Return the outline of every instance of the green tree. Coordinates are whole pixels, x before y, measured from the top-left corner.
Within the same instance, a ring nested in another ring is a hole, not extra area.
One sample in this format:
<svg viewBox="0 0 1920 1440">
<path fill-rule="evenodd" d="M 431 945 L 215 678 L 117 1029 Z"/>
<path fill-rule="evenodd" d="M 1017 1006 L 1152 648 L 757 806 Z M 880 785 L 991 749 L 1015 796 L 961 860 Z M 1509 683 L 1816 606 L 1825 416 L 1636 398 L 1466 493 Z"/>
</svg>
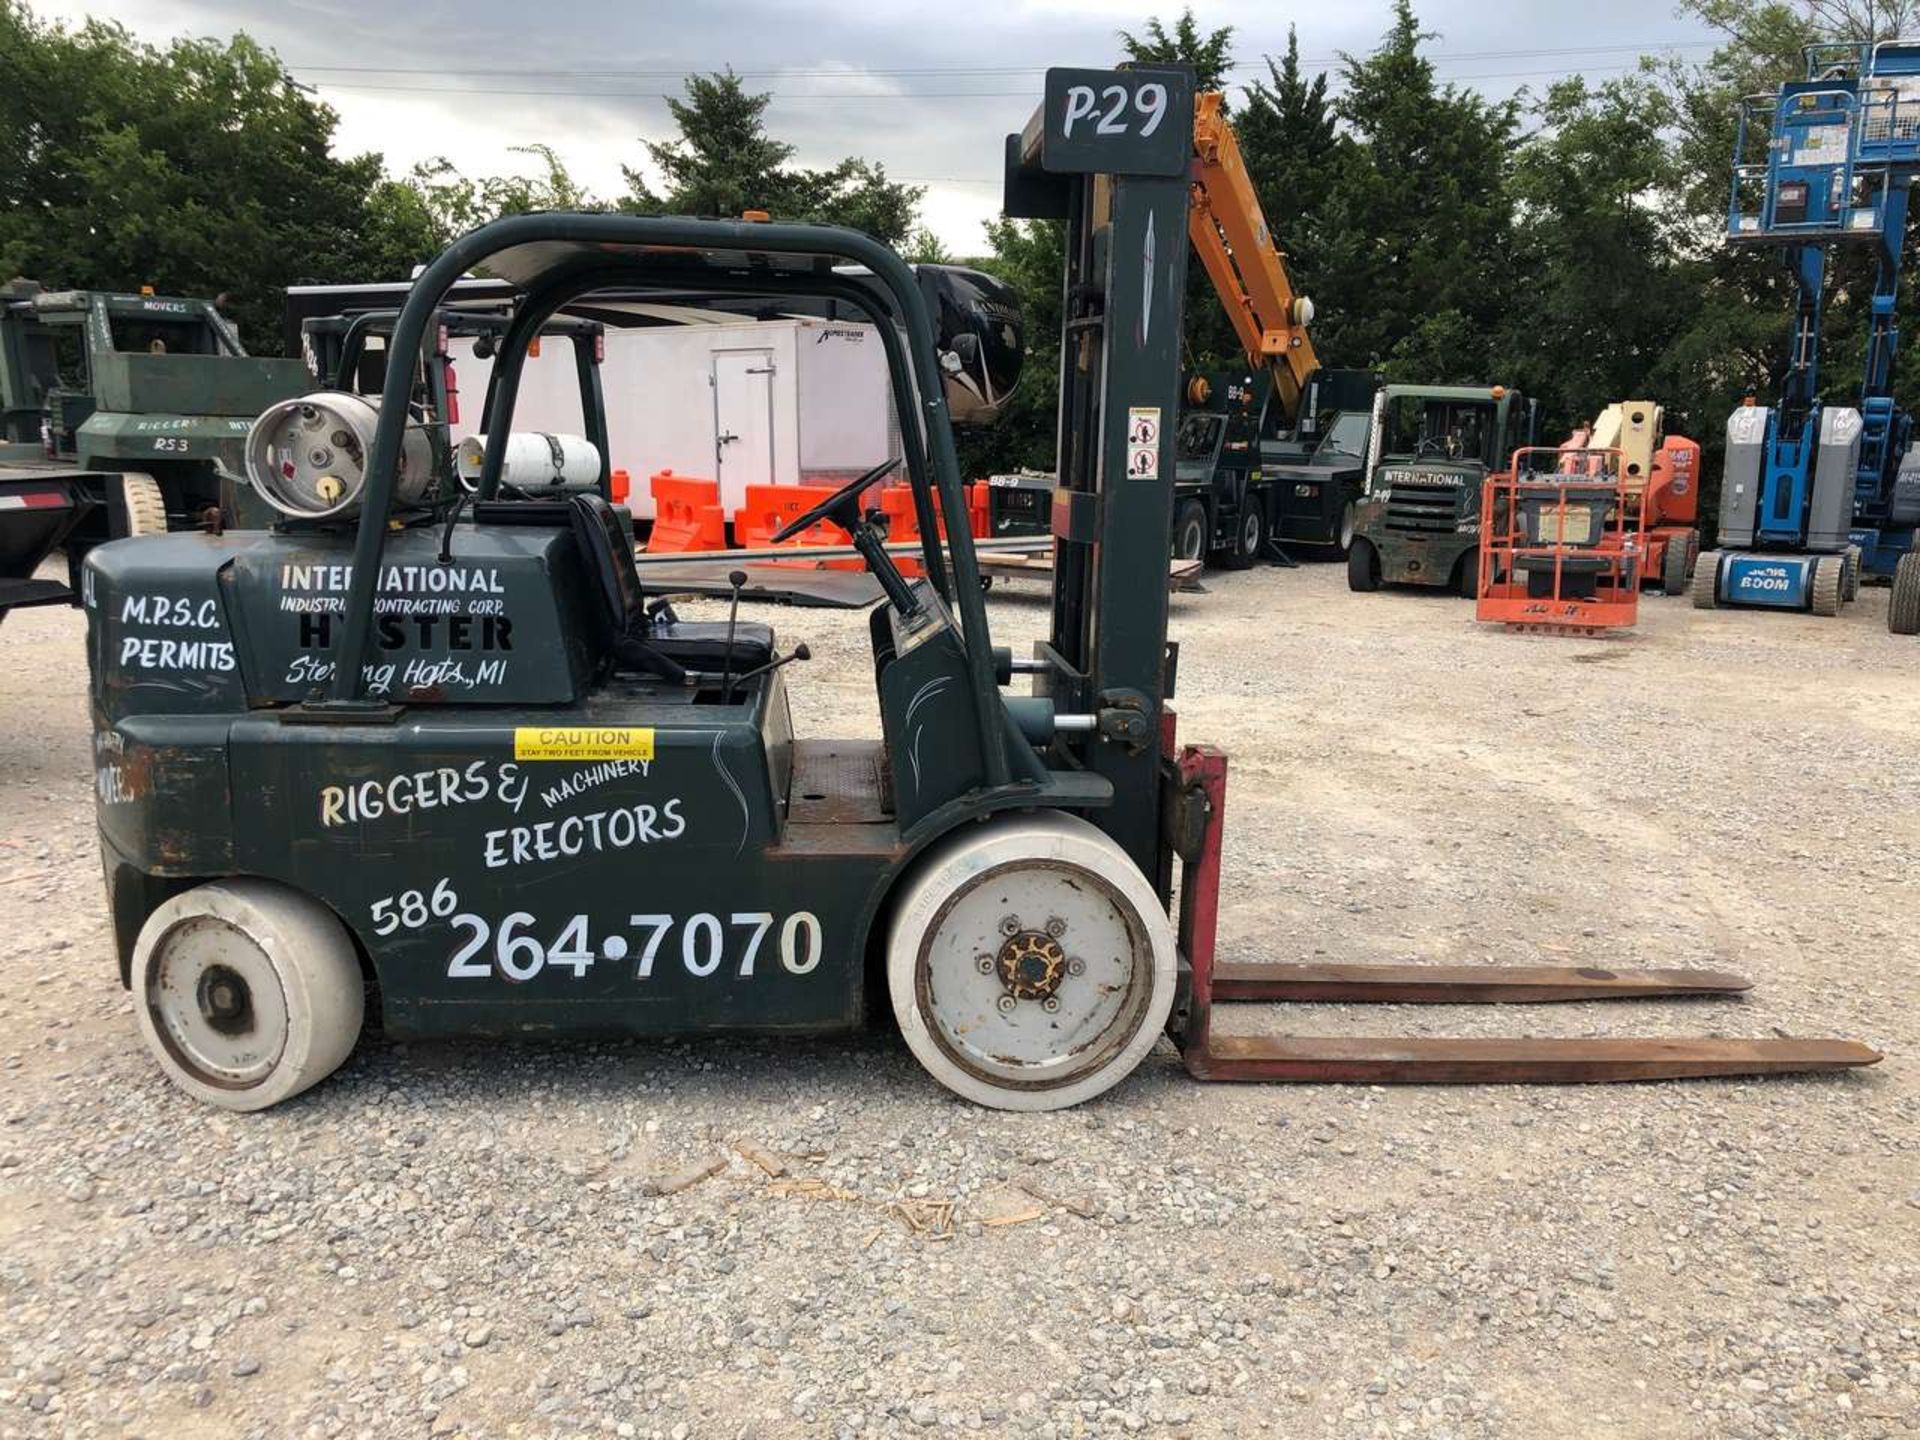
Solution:
<svg viewBox="0 0 1920 1440">
<path fill-rule="evenodd" d="M 782 219 L 842 224 L 861 229 L 890 244 L 903 243 L 914 230 L 923 189 L 888 180 L 883 166 L 852 157 L 822 171 L 790 167 L 796 148 L 767 134 L 764 117 L 772 95 L 749 92 L 736 75 L 729 71 L 687 77 L 684 97 L 666 100 L 679 134 L 669 141 L 647 143 L 647 152 L 666 183 L 664 193 L 655 194 L 644 173 L 630 166 L 622 169 L 630 191 L 620 206 L 635 213 L 677 213 L 733 217 L 758 208 Z"/>
<path fill-rule="evenodd" d="M 276 58 L 249 39 L 177 41 L 163 51 L 139 42 L 117 24 L 94 21 L 74 30 L 43 21 L 17 0 L 0 0 L 0 275 L 27 274 L 53 285 L 123 289 L 149 283 L 161 291 L 204 296 L 226 294 L 249 345 L 275 349 L 285 285 L 304 273 L 370 273 L 385 258 L 371 251 L 362 224 L 365 200 L 381 179 L 378 156 L 338 159 L 330 153 L 335 114 L 291 86 Z"/>
<path fill-rule="evenodd" d="M 955 431 L 964 476 L 971 478 L 1023 468 L 1051 469 L 1055 464 L 1065 241 L 1063 222 L 1002 219 L 987 224 L 990 256 L 965 262 L 996 275 L 1014 288 L 1022 306 L 1027 345 L 1021 379 L 1007 410 L 994 426 Z"/>
<path fill-rule="evenodd" d="M 1223 90 L 1233 65 L 1231 46 L 1234 27 L 1228 25 L 1202 34 L 1191 8 L 1185 8 L 1170 32 L 1158 17 L 1148 19 L 1141 35 L 1118 31 L 1122 48 L 1128 59 L 1139 63 L 1184 64 L 1194 69 L 1197 89 L 1204 91 Z"/>
<path fill-rule="evenodd" d="M 1673 215 L 1683 179 L 1670 138 L 1675 116 L 1670 96 L 1641 77 L 1614 80 L 1595 89 L 1577 76 L 1554 84 L 1534 111 L 1539 125 L 1516 159 L 1510 186 L 1517 211 L 1512 252 L 1517 281 L 1503 327 L 1499 375 L 1541 401 L 1548 434 L 1556 434 L 1611 401 L 1644 394 L 1695 307 L 1701 275 L 1682 253 Z"/>
<path fill-rule="evenodd" d="M 538 163 L 537 173 L 473 178 L 460 173 L 444 156 L 417 163 L 405 179 L 384 179 L 368 196 L 365 223 L 380 252 L 404 257 L 404 266 L 387 273 L 409 274 L 411 266 L 429 260 L 456 237 L 500 216 L 544 210 L 601 210 L 609 208 L 575 182 L 559 155 L 545 144 L 513 147 L 514 153 L 532 156 Z"/>
<path fill-rule="evenodd" d="M 1322 263 L 1322 235 L 1337 151 L 1335 118 L 1327 94 L 1327 75 L 1323 71 L 1308 79 L 1300 67 L 1297 32 L 1290 26 L 1287 48 L 1278 64 L 1270 55 L 1263 58 L 1268 78 L 1255 80 L 1246 87 L 1245 104 L 1234 122 L 1243 155 L 1277 246 L 1285 253 L 1290 276 L 1299 290 L 1311 294 Z"/>
<path fill-rule="evenodd" d="M 1476 93 L 1437 83 L 1410 0 L 1397 0 L 1394 20 L 1381 45 L 1367 57 L 1342 56 L 1345 91 L 1335 109 L 1346 128 L 1335 151 L 1327 204 L 1324 251 L 1317 278 L 1320 347 L 1349 365 L 1379 365 L 1396 377 L 1431 382 L 1487 379 L 1495 358 L 1493 339 L 1512 296 L 1510 158 L 1519 117 L 1514 102 L 1490 103 Z"/>
</svg>

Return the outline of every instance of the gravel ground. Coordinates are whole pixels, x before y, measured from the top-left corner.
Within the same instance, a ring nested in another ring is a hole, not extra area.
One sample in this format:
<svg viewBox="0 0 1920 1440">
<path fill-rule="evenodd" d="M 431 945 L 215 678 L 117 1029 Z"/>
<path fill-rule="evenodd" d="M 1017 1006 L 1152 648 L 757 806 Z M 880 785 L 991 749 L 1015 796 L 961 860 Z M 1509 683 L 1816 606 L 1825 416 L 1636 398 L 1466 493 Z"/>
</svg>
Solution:
<svg viewBox="0 0 1920 1440">
<path fill-rule="evenodd" d="M 1920 840 L 1920 648 L 1885 634 L 1886 591 L 1868 591 L 1842 621 L 1705 613 L 1649 596 L 1637 634 L 1610 642 L 1521 637 L 1476 628 L 1464 603 L 1419 593 L 1354 597 L 1328 565 L 1222 577 L 1175 603 L 1183 733 L 1233 753 L 1222 943 L 1227 958 L 1722 964 L 1760 982 L 1749 1000 L 1472 1012 L 1276 1007 L 1233 1014 L 1227 1026 L 1308 1030 L 1854 1035 L 1890 1053 L 1878 1070 L 1827 1078 L 1562 1089 L 1202 1088 L 1163 1050 L 1118 1092 L 1077 1113 L 1016 1117 L 971 1109 L 938 1093 L 897 1042 L 364 1047 L 333 1081 L 268 1115 L 221 1116 L 171 1091 L 142 1053 L 110 958 L 93 833 L 80 617 L 24 612 L 0 630 L 0 961 L 0 1436 L 1015 1436 L 1890 1437 L 1920 1434 L 1920 1028 L 1909 860 Z M 801 732 L 877 731 L 858 617 L 779 610 L 773 621 L 819 656 L 794 682 Z M 1044 602 L 1001 590 L 991 604 L 999 637 L 1023 641 L 1045 626 Z"/>
</svg>

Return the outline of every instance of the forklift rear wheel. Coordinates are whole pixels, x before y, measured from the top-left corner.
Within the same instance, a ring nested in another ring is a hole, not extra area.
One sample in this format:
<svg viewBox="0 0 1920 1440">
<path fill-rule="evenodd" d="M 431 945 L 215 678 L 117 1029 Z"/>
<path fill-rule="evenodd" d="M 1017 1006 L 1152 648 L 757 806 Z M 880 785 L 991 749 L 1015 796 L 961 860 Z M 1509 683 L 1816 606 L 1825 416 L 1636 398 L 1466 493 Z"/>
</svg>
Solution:
<svg viewBox="0 0 1920 1440">
<path fill-rule="evenodd" d="M 1717 609 L 1718 556 L 1716 552 L 1709 552 L 1697 558 L 1691 585 L 1691 598 L 1695 609 Z"/>
<path fill-rule="evenodd" d="M 156 478 L 143 472 L 125 472 L 119 477 L 127 524 L 126 536 L 133 537 L 166 533 L 168 528 L 164 497 Z"/>
<path fill-rule="evenodd" d="M 1204 506 L 1198 500 L 1188 500 L 1180 505 L 1176 513 L 1173 531 L 1173 557 L 1182 560 L 1204 560 L 1208 547 L 1208 523 Z"/>
<path fill-rule="evenodd" d="M 1842 604 L 1846 563 L 1842 555 L 1822 555 L 1815 560 L 1813 570 L 1811 608 L 1813 614 L 1823 617 L 1838 616 Z"/>
<path fill-rule="evenodd" d="M 1851 546 L 1844 554 L 1844 565 L 1841 589 L 1841 598 L 1844 603 L 1850 603 L 1857 599 L 1862 561 L 1862 552 L 1858 546 Z"/>
<path fill-rule="evenodd" d="M 1119 845 L 1082 819 L 1056 812 L 1003 817 L 949 836 L 921 861 L 900 894 L 888 937 L 887 974 L 894 1013 L 910 1049 L 937 1081 L 962 1097 L 992 1108 L 1027 1111 L 1063 1109 L 1097 1096 L 1125 1078 L 1152 1049 L 1167 1022 L 1176 984 L 1176 944 L 1170 921 L 1147 881 Z"/>
<path fill-rule="evenodd" d="M 1381 583 L 1380 563 L 1377 550 L 1370 540 L 1363 537 L 1354 537 L 1347 555 L 1349 589 L 1361 593 L 1376 591 Z"/>
<path fill-rule="evenodd" d="M 1266 547 L 1268 529 L 1265 510 L 1256 498 L 1249 496 L 1235 525 L 1235 539 L 1227 560 L 1228 568 L 1243 569 L 1252 567 L 1260 558 Z"/>
<path fill-rule="evenodd" d="M 1888 615 L 1888 626 L 1891 633 L 1903 635 L 1920 634 L 1920 550 L 1902 555 L 1896 566 L 1891 592 Z"/>
<path fill-rule="evenodd" d="M 364 1017 L 364 986 L 352 942 L 340 920 L 316 901 L 286 886 L 250 878 L 206 883 L 165 901 L 148 919 L 136 942 L 131 974 L 138 1028 L 162 1070 L 182 1090 L 216 1107 L 238 1111 L 263 1110 L 316 1084 L 343 1064 L 360 1034 Z"/>
</svg>

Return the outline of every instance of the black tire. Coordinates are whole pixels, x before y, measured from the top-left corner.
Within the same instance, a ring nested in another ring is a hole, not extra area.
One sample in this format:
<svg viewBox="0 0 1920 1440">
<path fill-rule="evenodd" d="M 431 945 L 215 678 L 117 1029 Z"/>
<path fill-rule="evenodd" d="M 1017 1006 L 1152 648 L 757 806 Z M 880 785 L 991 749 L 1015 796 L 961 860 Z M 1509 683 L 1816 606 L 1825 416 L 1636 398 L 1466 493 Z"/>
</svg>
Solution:
<svg viewBox="0 0 1920 1440">
<path fill-rule="evenodd" d="M 1356 529 L 1357 500 L 1348 499 L 1344 504 L 1337 522 L 1332 544 L 1342 557 L 1349 554 L 1353 546 Z"/>
<path fill-rule="evenodd" d="M 1696 564 L 1690 584 L 1692 605 L 1698 609 L 1716 609 L 1718 604 L 1717 591 L 1719 560 L 1717 553 L 1711 552 L 1699 558 L 1706 564 Z"/>
<path fill-rule="evenodd" d="M 1263 555 L 1267 546 L 1268 524 L 1265 509 L 1258 496 L 1248 495 L 1241 512 L 1235 521 L 1233 542 L 1223 563 L 1228 568 L 1238 570 L 1250 569 Z"/>
<path fill-rule="evenodd" d="M 1206 511 L 1200 501 L 1191 499 L 1181 503 L 1176 509 L 1172 535 L 1171 557 L 1180 560 L 1206 560 L 1209 538 Z"/>
<path fill-rule="evenodd" d="M 1371 541 L 1363 537 L 1355 537 L 1347 555 L 1348 584 L 1351 592 L 1366 593 L 1378 590 L 1381 583 L 1381 572 L 1378 553 Z"/>
<path fill-rule="evenodd" d="M 1664 553 L 1661 575 L 1662 590 L 1668 597 L 1676 597 L 1686 592 L 1691 572 L 1693 555 L 1692 531 L 1686 534 L 1669 537 Z"/>
<path fill-rule="evenodd" d="M 1841 596 L 1843 603 L 1850 603 L 1857 599 L 1862 563 L 1862 551 L 1855 545 L 1844 552 L 1845 568 L 1843 572 Z"/>
<path fill-rule="evenodd" d="M 1821 555 L 1815 559 L 1813 569 L 1811 609 L 1814 616 L 1833 617 L 1838 615 L 1841 607 L 1846 561 L 1843 555 Z"/>
<path fill-rule="evenodd" d="M 1920 634 L 1920 551 L 1904 554 L 1898 562 L 1893 579 L 1888 614 L 1888 628 L 1891 633 L 1902 635 Z"/>
<path fill-rule="evenodd" d="M 1470 600 L 1477 600 L 1479 595 L 1479 553 L 1475 551 L 1463 555 L 1458 563 L 1457 573 L 1454 577 L 1454 588 L 1461 597 Z"/>
</svg>

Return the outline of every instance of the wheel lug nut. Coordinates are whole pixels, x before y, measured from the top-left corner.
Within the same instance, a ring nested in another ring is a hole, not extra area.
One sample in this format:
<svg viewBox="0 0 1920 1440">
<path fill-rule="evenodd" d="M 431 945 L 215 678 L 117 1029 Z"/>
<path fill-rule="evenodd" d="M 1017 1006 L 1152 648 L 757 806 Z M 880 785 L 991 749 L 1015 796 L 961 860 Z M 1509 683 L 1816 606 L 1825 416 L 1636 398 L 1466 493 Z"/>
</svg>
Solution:
<svg viewBox="0 0 1920 1440">
<path fill-rule="evenodd" d="M 1068 961 L 1067 970 L 1069 975 L 1077 977 L 1083 975 L 1085 970 L 1085 964 L 1082 959 L 1075 957 Z"/>
<path fill-rule="evenodd" d="M 1007 915 L 1001 920 L 999 928 L 1003 934 L 1010 936 L 1018 932 L 1021 927 L 1018 915 Z"/>
<path fill-rule="evenodd" d="M 1057 997 L 1050 996 L 1042 1001 L 1042 1007 L 1045 1012 L 1052 1013 L 1059 1011 L 1060 1003 Z"/>
<path fill-rule="evenodd" d="M 994 957 L 988 954 L 982 954 L 976 957 L 976 969 L 983 975 L 993 974 L 995 967 Z"/>
<path fill-rule="evenodd" d="M 1052 937 L 1057 938 L 1064 933 L 1067 927 L 1066 922 L 1058 917 L 1048 919 L 1045 928 L 1047 934 Z"/>
<path fill-rule="evenodd" d="M 1011 994 L 1003 994 L 997 1001 L 998 1008 L 1003 1013 L 1010 1013 L 1015 1009 L 1017 1002 Z"/>
</svg>

